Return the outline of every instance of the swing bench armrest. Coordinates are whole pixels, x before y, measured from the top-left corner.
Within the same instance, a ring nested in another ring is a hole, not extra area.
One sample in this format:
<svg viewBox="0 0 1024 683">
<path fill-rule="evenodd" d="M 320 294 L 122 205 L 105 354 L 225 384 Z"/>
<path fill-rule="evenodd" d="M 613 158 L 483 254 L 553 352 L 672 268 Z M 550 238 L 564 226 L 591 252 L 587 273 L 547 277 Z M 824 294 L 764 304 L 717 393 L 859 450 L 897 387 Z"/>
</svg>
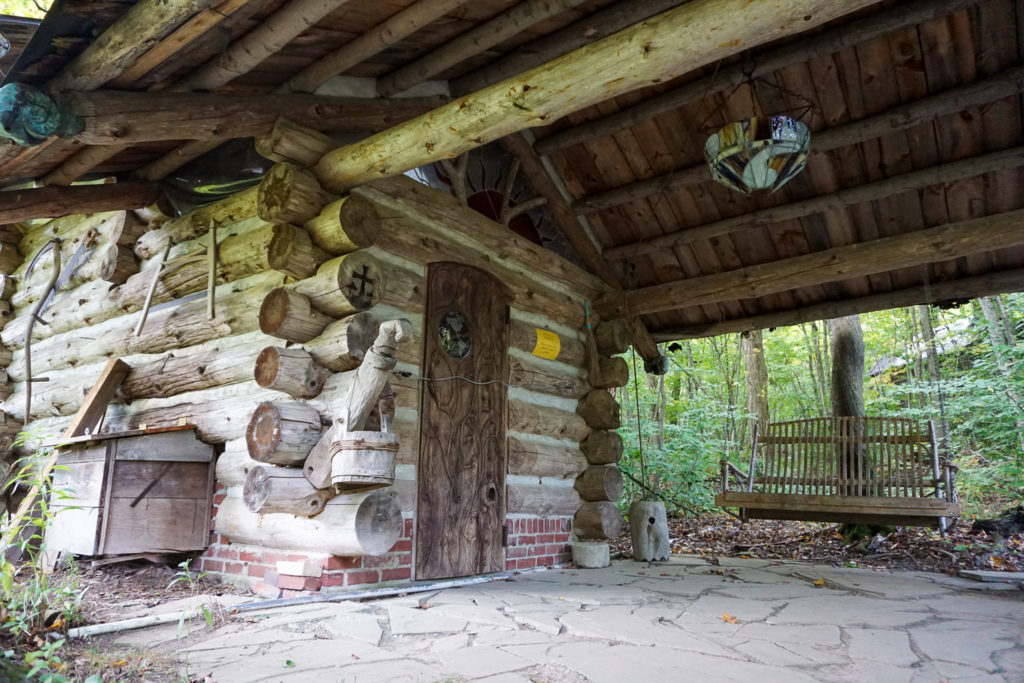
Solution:
<svg viewBox="0 0 1024 683">
<path fill-rule="evenodd" d="M 748 474 L 737 467 L 731 462 L 726 459 L 720 460 L 721 468 L 721 491 L 724 493 L 729 490 L 730 477 L 741 486 L 736 490 L 743 491 L 747 491 L 750 483 L 750 478 Z"/>
</svg>

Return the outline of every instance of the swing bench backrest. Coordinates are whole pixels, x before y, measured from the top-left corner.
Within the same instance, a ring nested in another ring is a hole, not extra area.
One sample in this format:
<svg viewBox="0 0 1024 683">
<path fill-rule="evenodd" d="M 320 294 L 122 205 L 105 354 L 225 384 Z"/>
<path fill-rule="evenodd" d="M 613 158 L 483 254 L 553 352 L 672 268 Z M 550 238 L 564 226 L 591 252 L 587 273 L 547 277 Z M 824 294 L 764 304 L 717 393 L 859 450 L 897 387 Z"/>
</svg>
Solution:
<svg viewBox="0 0 1024 683">
<path fill-rule="evenodd" d="M 893 417 L 844 417 L 811 419 L 772 423 L 764 436 L 756 433 L 747 473 L 727 462 L 722 463 L 722 493 L 715 501 L 726 507 L 739 507 L 743 517 L 824 521 L 922 524 L 945 527 L 943 519 L 959 515 L 953 491 L 953 467 L 940 464 L 933 423 Z"/>
</svg>

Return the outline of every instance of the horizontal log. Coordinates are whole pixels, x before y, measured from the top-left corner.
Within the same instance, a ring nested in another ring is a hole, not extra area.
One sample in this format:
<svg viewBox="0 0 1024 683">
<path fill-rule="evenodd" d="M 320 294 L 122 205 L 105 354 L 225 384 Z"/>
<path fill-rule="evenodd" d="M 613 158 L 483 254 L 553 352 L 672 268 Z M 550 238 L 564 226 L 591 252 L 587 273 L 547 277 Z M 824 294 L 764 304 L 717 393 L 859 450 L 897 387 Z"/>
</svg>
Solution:
<svg viewBox="0 0 1024 683">
<path fill-rule="evenodd" d="M 591 465 L 601 465 L 618 464 L 623 452 L 623 443 L 622 438 L 616 431 L 601 430 L 590 432 L 580 445 L 581 450 Z"/>
<path fill-rule="evenodd" d="M 573 530 L 577 537 L 587 540 L 613 540 L 618 538 L 622 523 L 622 518 L 615 503 L 609 502 L 590 502 L 582 504 L 576 512 L 573 521 Z"/>
<path fill-rule="evenodd" d="M 577 413 L 582 416 L 588 426 L 597 430 L 611 430 L 618 429 L 621 425 L 619 404 L 614 397 L 605 389 L 594 389 L 581 400 L 577 408 Z"/>
<path fill-rule="evenodd" d="M 292 466 L 301 466 L 312 448 L 320 438 L 321 424 L 319 413 L 312 407 L 302 402 L 274 401 L 261 403 L 253 413 L 246 431 L 246 441 L 249 454 L 253 459 L 263 463 Z"/>
<path fill-rule="evenodd" d="M 509 484 L 507 488 L 507 510 L 509 514 L 530 514 L 544 517 L 573 515 L 580 506 L 580 497 L 575 489 L 565 486 Z"/>
<path fill-rule="evenodd" d="M 211 140 L 225 137 L 246 138 L 270 133 L 278 117 L 286 116 L 293 121 L 326 132 L 350 134 L 355 133 L 375 133 L 429 111 L 446 102 L 444 97 L 420 97 L 391 99 L 269 94 L 250 95 L 213 93 L 92 91 L 67 94 L 61 98 L 62 104 L 82 121 L 84 129 L 72 138 L 87 145 L 126 145 L 169 140 Z"/>
<path fill-rule="evenodd" d="M 315 176 L 306 170 L 293 164 L 283 162 L 274 165 L 264 176 L 259 185 L 257 201 L 258 215 L 264 220 L 274 223 L 291 223 L 300 225 L 318 216 L 322 208 L 333 198 L 322 190 Z"/>
<path fill-rule="evenodd" d="M 380 321 L 369 312 L 360 312 L 331 323 L 322 330 L 320 335 L 307 341 L 304 346 L 314 360 L 321 365 L 335 372 L 350 370 L 358 367 L 376 337 Z"/>
<path fill-rule="evenodd" d="M 526 438 L 510 435 L 508 439 L 508 474 L 564 478 L 575 477 L 587 467 L 586 458 L 578 448 L 553 440 Z"/>
<path fill-rule="evenodd" d="M 598 302 L 598 310 L 605 318 L 648 314 L 711 303 L 756 298 L 779 292 L 940 261 L 1006 248 L 1024 243 L 1024 231 L 1019 230 L 1024 211 L 1017 210 L 841 247 L 727 272 L 633 290 L 626 294 Z"/>
<path fill-rule="evenodd" d="M 509 402 L 509 411 L 508 430 L 579 442 L 591 431 L 583 418 L 578 415 L 553 407 L 531 403 L 512 398 Z"/>
<path fill-rule="evenodd" d="M 195 238 L 208 232 L 211 224 L 215 223 L 220 226 L 242 222 L 257 215 L 258 186 L 254 186 L 213 203 L 199 208 L 188 214 L 169 222 L 157 229 L 146 233 L 140 237 L 135 246 L 136 255 L 143 259 L 152 258 L 163 252 L 168 240 L 173 244 L 178 244 Z"/>
<path fill-rule="evenodd" d="M 574 485 L 582 500 L 590 502 L 597 501 L 607 501 L 616 502 L 622 494 L 623 486 L 623 476 L 616 465 L 591 465 L 577 477 Z"/>
<path fill-rule="evenodd" d="M 244 483 L 243 498 L 249 510 L 256 513 L 284 513 L 304 517 L 312 517 L 322 512 L 324 505 L 331 496 L 331 491 L 315 489 L 303 475 L 301 468 L 279 467 L 259 465 L 250 469 Z"/>
<path fill-rule="evenodd" d="M 313 166 L 324 153 L 336 146 L 334 139 L 316 129 L 296 122 L 282 115 L 277 119 L 269 132 L 255 138 L 256 149 L 261 156 L 276 162 L 284 162 L 304 167 Z"/>
<path fill-rule="evenodd" d="M 313 244 L 311 237 L 303 228 L 288 224 L 279 224 L 274 227 L 274 236 L 268 246 L 268 263 L 270 267 L 296 279 L 303 279 L 313 276 L 321 264 L 330 258 L 330 255 Z"/>
<path fill-rule="evenodd" d="M 308 297 L 313 308 L 327 315 L 338 318 L 369 309 L 378 304 L 386 303 L 404 311 L 417 310 L 422 311 L 422 276 L 394 263 L 384 260 L 376 249 L 363 249 L 328 260 L 321 265 L 314 276 L 290 285 L 290 289 Z"/>
<path fill-rule="evenodd" d="M 244 437 L 241 439 L 225 443 L 224 452 L 216 458 L 216 481 L 226 487 L 243 486 L 249 471 L 261 464 L 249 457 Z"/>
<path fill-rule="evenodd" d="M 629 366 L 625 359 L 621 357 L 605 358 L 598 358 L 599 377 L 597 381 L 591 380 L 591 385 L 597 388 L 613 388 L 622 387 L 628 384 L 630 376 Z"/>
<path fill-rule="evenodd" d="M 551 331 L 514 318 L 509 324 L 509 343 L 510 347 L 519 349 L 527 353 L 532 353 L 538 349 L 538 328 L 543 332 Z M 585 346 L 579 340 L 564 334 L 558 334 L 559 342 L 558 354 L 553 360 L 575 367 L 584 367 L 585 359 Z"/>
<path fill-rule="evenodd" d="M 254 371 L 254 378 L 261 387 L 284 392 L 295 398 L 313 398 L 319 395 L 326 381 L 332 374 L 330 370 L 316 362 L 308 352 L 302 349 L 271 346 L 261 350 L 257 358 Z"/>
<path fill-rule="evenodd" d="M 546 154 L 599 137 L 611 135 L 620 130 L 639 124 L 656 115 L 709 97 L 716 93 L 737 87 L 750 78 L 765 77 L 787 66 L 834 54 L 842 49 L 862 43 L 904 27 L 923 23 L 931 19 L 959 11 L 976 4 L 980 0 L 917 0 L 836 28 L 809 39 L 796 42 L 757 56 L 751 63 L 745 62 L 721 69 L 717 69 L 710 75 L 658 96 L 653 97 L 597 121 L 568 128 L 540 142 L 536 147 L 539 153 Z"/>
<path fill-rule="evenodd" d="M 554 361 L 550 361 L 525 354 L 511 354 L 508 360 L 509 368 L 509 384 L 528 390 L 569 398 L 582 398 L 592 389 L 586 380 L 584 371 Z"/>
<path fill-rule="evenodd" d="M 594 330 L 594 338 L 598 353 L 604 356 L 611 356 L 623 353 L 628 350 L 632 342 L 632 335 L 628 321 L 621 319 L 602 321 Z"/>
<path fill-rule="evenodd" d="M 330 254 L 336 256 L 372 246 L 381 227 L 379 215 L 372 204 L 359 196 L 351 195 L 332 202 L 325 206 L 318 215 L 307 221 L 304 226 L 316 246 Z"/>
<path fill-rule="evenodd" d="M 877 311 L 923 304 L 939 304 L 950 301 L 967 300 L 979 297 L 1019 291 L 1024 280 L 1024 269 L 1015 269 L 955 280 L 938 282 L 860 297 L 844 299 L 839 301 L 826 301 L 795 309 L 712 323 L 660 330 L 652 335 L 660 342 L 716 336 L 747 331 L 789 326 L 811 321 L 824 320 Z"/>
<path fill-rule="evenodd" d="M 346 557 L 369 555 L 380 555 L 391 549 L 401 536 L 403 523 L 397 496 L 391 489 L 380 489 L 369 493 L 337 496 L 325 504 L 322 512 L 314 517 L 302 517 L 281 513 L 257 514 L 249 511 L 242 499 L 230 496 L 221 503 L 215 519 L 215 529 L 236 544 L 247 544 L 278 549 L 324 553 Z"/>
<path fill-rule="evenodd" d="M 50 186 L 30 189 L 6 190 L 0 193 L 0 223 L 13 223 L 48 217 L 54 218 L 58 217 L 126 209 L 138 209 L 154 204 L 162 194 L 157 184 L 140 181 L 124 181 L 112 184 L 60 187 Z"/>
<path fill-rule="evenodd" d="M 325 328 L 333 322 L 333 318 L 312 308 L 308 297 L 283 287 L 278 287 L 267 294 L 262 303 L 259 312 L 259 326 L 261 331 L 268 335 L 292 342 L 306 342 L 315 338 L 323 332 Z"/>
</svg>

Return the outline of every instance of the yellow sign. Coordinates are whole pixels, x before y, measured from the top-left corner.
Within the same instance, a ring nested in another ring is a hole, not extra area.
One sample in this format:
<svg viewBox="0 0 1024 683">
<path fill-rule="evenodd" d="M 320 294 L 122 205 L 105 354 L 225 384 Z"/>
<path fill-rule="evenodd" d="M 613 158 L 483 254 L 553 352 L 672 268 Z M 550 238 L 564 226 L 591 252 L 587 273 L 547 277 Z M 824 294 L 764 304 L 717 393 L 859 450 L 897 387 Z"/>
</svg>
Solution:
<svg viewBox="0 0 1024 683">
<path fill-rule="evenodd" d="M 535 347 L 532 352 L 533 355 L 550 360 L 555 360 L 560 352 L 560 339 L 557 333 L 535 327 L 537 341 Z"/>
</svg>

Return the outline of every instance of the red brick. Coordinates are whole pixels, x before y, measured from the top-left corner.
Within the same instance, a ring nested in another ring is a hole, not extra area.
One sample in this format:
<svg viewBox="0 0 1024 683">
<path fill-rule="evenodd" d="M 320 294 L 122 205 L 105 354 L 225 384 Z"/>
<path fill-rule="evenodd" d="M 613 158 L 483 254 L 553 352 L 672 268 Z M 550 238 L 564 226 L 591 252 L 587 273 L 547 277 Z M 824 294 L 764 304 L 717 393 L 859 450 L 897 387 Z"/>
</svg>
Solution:
<svg viewBox="0 0 1024 683">
<path fill-rule="evenodd" d="M 278 558 L 288 561 L 310 561 L 309 555 L 299 554 L 289 554 L 283 558 Z"/>
<path fill-rule="evenodd" d="M 389 550 L 392 552 L 408 552 L 412 550 L 412 539 L 402 539 L 395 543 L 395 545 Z"/>
<path fill-rule="evenodd" d="M 239 559 L 239 554 L 238 550 L 229 546 L 219 546 L 215 554 L 217 558 L 228 560 L 235 560 Z"/>
<path fill-rule="evenodd" d="M 323 587 L 332 586 L 342 586 L 345 582 L 345 573 L 341 572 L 330 572 L 322 575 L 321 579 Z"/>
<path fill-rule="evenodd" d="M 550 544 L 545 546 L 544 551 L 546 554 L 555 555 L 563 551 L 564 547 L 560 544 Z"/>
<path fill-rule="evenodd" d="M 386 581 L 407 580 L 411 578 L 411 568 L 405 567 L 407 568 L 384 569 L 381 574 L 381 580 Z"/>
<path fill-rule="evenodd" d="M 242 575 L 243 573 L 244 566 L 242 563 L 234 562 L 226 562 L 224 566 L 224 572 L 228 574 L 237 575 Z"/>
<path fill-rule="evenodd" d="M 218 505 L 223 502 L 227 498 L 226 493 L 216 493 L 213 497 L 213 504 Z"/>
<path fill-rule="evenodd" d="M 512 559 L 507 559 L 506 564 L 506 570 L 514 570 L 516 567 L 516 560 Z"/>
<path fill-rule="evenodd" d="M 536 566 L 536 558 L 525 558 L 517 560 L 517 569 L 531 568 Z"/>
<path fill-rule="evenodd" d="M 268 568 L 264 565 L 258 564 L 249 564 L 246 568 L 246 575 L 252 577 L 263 578 Z"/>
<path fill-rule="evenodd" d="M 556 540 L 553 534 L 544 534 L 537 536 L 537 544 L 543 544 L 552 543 Z"/>
<path fill-rule="evenodd" d="M 510 547 L 507 551 L 507 558 L 518 558 L 525 557 L 529 554 L 527 548 L 523 547 Z"/>
<path fill-rule="evenodd" d="M 276 599 L 281 597 L 281 590 L 275 586 L 269 585 L 263 582 L 258 582 L 253 587 L 253 592 L 259 596 L 268 599 Z"/>
<path fill-rule="evenodd" d="M 222 561 L 209 558 L 202 558 L 201 569 L 208 572 L 223 572 L 224 568 L 224 564 Z"/>
<path fill-rule="evenodd" d="M 375 557 L 369 556 L 363 557 L 362 564 L 363 568 L 377 568 L 394 566 L 394 555 L 385 554 L 380 556 Z"/>
<path fill-rule="evenodd" d="M 374 583 L 378 583 L 380 580 L 380 572 L 377 570 L 367 570 L 363 571 L 357 571 L 349 572 L 346 576 L 346 585 L 350 586 L 355 585 Z"/>
<path fill-rule="evenodd" d="M 318 594 L 310 591 L 290 590 L 282 590 L 282 598 L 292 598 L 303 597 Z"/>
<path fill-rule="evenodd" d="M 402 553 L 404 554 L 399 554 L 396 558 L 397 566 L 411 566 L 412 562 L 412 557 L 411 553 Z"/>
<path fill-rule="evenodd" d="M 405 519 L 403 527 L 404 531 L 403 536 L 407 538 L 412 538 L 413 530 L 413 518 Z"/>
<path fill-rule="evenodd" d="M 321 560 L 321 563 L 325 570 L 336 570 L 357 568 L 361 566 L 361 557 L 348 558 L 344 557 L 331 556 Z"/>
<path fill-rule="evenodd" d="M 239 555 L 238 559 L 244 562 L 257 563 L 262 562 L 262 554 L 246 551 L 241 551 Z"/>
<path fill-rule="evenodd" d="M 271 565 L 275 564 L 278 560 L 285 560 L 287 559 L 285 554 L 281 553 L 264 551 L 263 554 L 263 561 Z"/>
<path fill-rule="evenodd" d="M 529 535 L 531 536 L 520 536 L 518 539 L 518 545 L 532 545 L 536 543 L 536 536 Z"/>
<path fill-rule="evenodd" d="M 320 589 L 322 583 L 320 578 L 296 576 L 290 575 L 279 575 L 277 582 L 278 587 L 285 590 L 306 591 L 315 591 Z"/>
</svg>

